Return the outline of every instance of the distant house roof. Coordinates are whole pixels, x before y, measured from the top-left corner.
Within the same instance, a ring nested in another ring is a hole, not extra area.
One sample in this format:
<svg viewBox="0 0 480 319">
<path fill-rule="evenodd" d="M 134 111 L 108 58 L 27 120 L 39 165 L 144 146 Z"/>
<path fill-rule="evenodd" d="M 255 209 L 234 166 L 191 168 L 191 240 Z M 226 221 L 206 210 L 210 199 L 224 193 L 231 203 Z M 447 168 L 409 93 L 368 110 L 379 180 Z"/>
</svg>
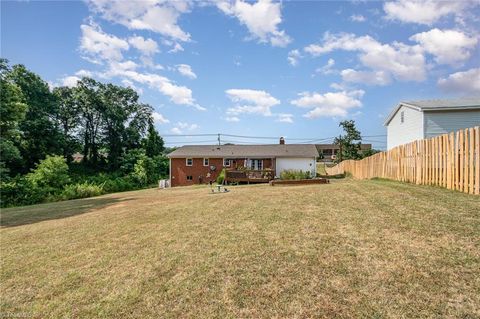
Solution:
<svg viewBox="0 0 480 319">
<path fill-rule="evenodd" d="M 318 153 L 314 144 L 271 144 L 269 145 L 201 145 L 183 146 L 168 154 L 168 157 L 173 158 L 200 157 L 211 158 L 236 158 L 234 157 L 241 158 L 247 157 L 256 158 L 263 157 L 267 158 L 282 157 L 317 157 Z"/>
<path fill-rule="evenodd" d="M 392 111 L 386 119 L 383 126 L 387 126 L 401 107 L 406 106 L 421 112 L 434 111 L 446 111 L 469 110 L 480 109 L 480 98 L 465 98 L 461 99 L 455 99 L 443 100 L 439 99 L 435 100 L 404 101 L 400 102 Z"/>
</svg>

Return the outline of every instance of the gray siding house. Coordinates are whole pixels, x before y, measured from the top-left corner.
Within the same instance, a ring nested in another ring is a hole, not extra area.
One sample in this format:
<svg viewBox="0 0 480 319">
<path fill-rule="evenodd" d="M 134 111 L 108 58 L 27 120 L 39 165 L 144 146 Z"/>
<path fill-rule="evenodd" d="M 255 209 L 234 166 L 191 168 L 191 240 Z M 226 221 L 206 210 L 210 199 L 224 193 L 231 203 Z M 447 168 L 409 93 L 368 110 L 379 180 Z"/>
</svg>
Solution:
<svg viewBox="0 0 480 319">
<path fill-rule="evenodd" d="M 389 115 L 384 124 L 387 128 L 387 148 L 391 149 L 399 145 L 405 144 L 413 141 L 433 137 L 455 131 L 480 125 L 480 98 L 467 98 L 469 99 L 446 100 L 429 100 L 400 102 Z"/>
</svg>

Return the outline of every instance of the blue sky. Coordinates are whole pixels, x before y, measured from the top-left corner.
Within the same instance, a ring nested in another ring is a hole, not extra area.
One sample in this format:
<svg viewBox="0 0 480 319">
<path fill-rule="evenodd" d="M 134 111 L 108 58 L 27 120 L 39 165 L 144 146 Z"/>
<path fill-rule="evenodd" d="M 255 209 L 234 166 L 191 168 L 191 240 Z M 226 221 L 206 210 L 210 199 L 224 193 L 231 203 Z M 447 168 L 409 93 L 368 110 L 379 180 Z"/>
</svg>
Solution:
<svg viewBox="0 0 480 319">
<path fill-rule="evenodd" d="M 338 122 L 344 119 L 354 119 L 365 138 L 381 150 L 385 148 L 383 120 L 398 101 L 480 95 L 479 3 L 471 1 L 441 2 L 434 1 L 404 0 L 391 2 L 339 1 L 246 2 L 242 1 L 166 2 L 153 0 L 142 2 L 94 0 L 90 1 L 26 1 L 1 3 L 1 55 L 15 64 L 22 63 L 53 85 L 74 85 L 81 76 L 90 76 L 102 81 L 131 86 L 139 91 L 142 100 L 155 108 L 156 126 L 170 145 L 214 141 L 214 137 L 206 136 L 190 137 L 186 134 L 225 133 L 235 135 L 271 137 L 285 136 L 287 142 L 328 139 L 339 134 Z M 251 139 L 225 136 L 225 141 L 252 143 L 269 143 L 272 139 Z"/>
</svg>

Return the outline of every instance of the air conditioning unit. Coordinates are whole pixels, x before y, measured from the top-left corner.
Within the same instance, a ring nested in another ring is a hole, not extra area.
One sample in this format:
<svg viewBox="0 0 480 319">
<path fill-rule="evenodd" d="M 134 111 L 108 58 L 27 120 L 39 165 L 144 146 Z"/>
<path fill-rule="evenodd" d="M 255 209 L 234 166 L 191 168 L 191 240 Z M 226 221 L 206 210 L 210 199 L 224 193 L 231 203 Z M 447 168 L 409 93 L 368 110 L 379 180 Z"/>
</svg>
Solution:
<svg viewBox="0 0 480 319">
<path fill-rule="evenodd" d="M 331 158 L 333 160 L 335 160 L 337 158 L 336 155 L 332 155 Z"/>
</svg>

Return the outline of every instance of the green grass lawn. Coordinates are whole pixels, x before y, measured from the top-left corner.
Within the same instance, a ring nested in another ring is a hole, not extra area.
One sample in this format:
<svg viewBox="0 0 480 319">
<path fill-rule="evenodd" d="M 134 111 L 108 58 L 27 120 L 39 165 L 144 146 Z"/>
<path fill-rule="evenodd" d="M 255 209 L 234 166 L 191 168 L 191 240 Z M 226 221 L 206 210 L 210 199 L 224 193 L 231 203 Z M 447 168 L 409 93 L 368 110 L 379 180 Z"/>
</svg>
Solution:
<svg viewBox="0 0 480 319">
<path fill-rule="evenodd" d="M 229 193 L 212 195 L 207 187 L 188 187 L 164 190 L 154 189 L 108 195 L 95 198 L 2 210 L 0 291 L 1 295 L 1 317 L 22 315 L 29 318 L 278 318 L 336 317 L 369 318 L 480 318 L 480 198 L 438 188 L 383 181 L 355 181 L 347 179 L 321 185 L 271 187 L 266 185 L 233 187 Z"/>
</svg>

